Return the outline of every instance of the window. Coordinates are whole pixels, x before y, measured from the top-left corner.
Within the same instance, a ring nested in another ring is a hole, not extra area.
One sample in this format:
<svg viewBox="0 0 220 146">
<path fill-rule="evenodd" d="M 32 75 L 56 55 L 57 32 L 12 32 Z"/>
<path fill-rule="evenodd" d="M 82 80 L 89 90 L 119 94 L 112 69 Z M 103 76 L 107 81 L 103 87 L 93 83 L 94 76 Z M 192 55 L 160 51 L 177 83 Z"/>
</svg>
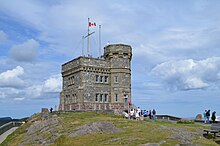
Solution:
<svg viewBox="0 0 220 146">
<path fill-rule="evenodd" d="M 128 57 L 128 53 L 123 53 L 123 58 L 127 58 Z"/>
<path fill-rule="evenodd" d="M 74 83 L 74 76 L 70 77 L 68 79 L 68 85 L 73 85 Z"/>
<path fill-rule="evenodd" d="M 108 102 L 108 94 L 105 94 L 104 101 L 107 102 Z"/>
<path fill-rule="evenodd" d="M 115 102 L 118 102 L 118 94 L 115 94 Z"/>
<path fill-rule="evenodd" d="M 72 76 L 71 78 L 71 82 L 73 85 L 75 81 L 74 80 L 74 76 Z"/>
<path fill-rule="evenodd" d="M 100 82 L 103 82 L 103 76 L 100 76 Z"/>
<path fill-rule="evenodd" d="M 72 100 L 73 103 L 76 103 L 76 95 L 74 94 L 72 94 L 73 99 Z"/>
<path fill-rule="evenodd" d="M 115 76 L 114 78 L 114 82 L 117 83 L 118 83 L 118 76 Z"/>
<path fill-rule="evenodd" d="M 98 100 L 98 95 L 100 94 L 96 94 L 95 99 L 96 103 Z"/>
<path fill-rule="evenodd" d="M 102 102 L 103 94 L 100 94 L 100 102 Z"/>
<path fill-rule="evenodd" d="M 99 75 L 96 75 L 96 82 L 100 81 L 99 80 Z"/>
<path fill-rule="evenodd" d="M 70 95 L 66 95 L 65 103 L 70 103 Z"/>
<path fill-rule="evenodd" d="M 77 100 L 77 94 L 74 94 L 75 98 L 75 103 Z"/>
<path fill-rule="evenodd" d="M 107 83 L 108 81 L 108 76 L 105 76 L 104 82 Z"/>
</svg>

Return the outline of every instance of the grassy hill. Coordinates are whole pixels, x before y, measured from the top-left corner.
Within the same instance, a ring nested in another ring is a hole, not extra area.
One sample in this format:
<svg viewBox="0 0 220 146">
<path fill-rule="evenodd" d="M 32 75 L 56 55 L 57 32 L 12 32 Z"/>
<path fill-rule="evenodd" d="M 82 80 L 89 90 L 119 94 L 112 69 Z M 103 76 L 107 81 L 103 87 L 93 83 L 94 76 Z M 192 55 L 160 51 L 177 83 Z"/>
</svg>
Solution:
<svg viewBox="0 0 220 146">
<path fill-rule="evenodd" d="M 49 119 L 41 121 L 40 114 L 36 114 L 30 118 L 28 122 L 20 127 L 12 134 L 1 144 L 4 146 L 31 145 L 40 145 L 63 146 L 76 146 L 87 145 L 85 146 L 110 145 L 114 146 L 121 145 L 141 145 L 139 146 L 156 145 L 169 146 L 185 144 L 186 145 L 202 145 L 206 146 L 208 145 L 212 146 L 218 145 L 218 139 L 208 139 L 203 137 L 203 129 L 209 128 L 209 126 L 198 124 L 179 124 L 170 122 L 152 121 L 148 120 L 144 121 L 140 121 L 132 120 L 125 119 L 120 116 L 113 115 L 109 114 L 99 114 L 91 112 L 72 112 L 74 113 L 53 114 Z"/>
</svg>

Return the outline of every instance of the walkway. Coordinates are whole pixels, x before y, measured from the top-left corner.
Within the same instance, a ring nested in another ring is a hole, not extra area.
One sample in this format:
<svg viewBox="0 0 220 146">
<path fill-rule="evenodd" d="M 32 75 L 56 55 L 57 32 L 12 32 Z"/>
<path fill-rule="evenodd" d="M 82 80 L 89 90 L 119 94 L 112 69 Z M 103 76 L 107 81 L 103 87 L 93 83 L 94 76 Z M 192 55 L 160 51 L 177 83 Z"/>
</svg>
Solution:
<svg viewBox="0 0 220 146">
<path fill-rule="evenodd" d="M 7 137 L 7 136 L 14 132 L 18 127 L 14 127 L 10 129 L 1 135 L 0 136 L 0 145 Z"/>
</svg>

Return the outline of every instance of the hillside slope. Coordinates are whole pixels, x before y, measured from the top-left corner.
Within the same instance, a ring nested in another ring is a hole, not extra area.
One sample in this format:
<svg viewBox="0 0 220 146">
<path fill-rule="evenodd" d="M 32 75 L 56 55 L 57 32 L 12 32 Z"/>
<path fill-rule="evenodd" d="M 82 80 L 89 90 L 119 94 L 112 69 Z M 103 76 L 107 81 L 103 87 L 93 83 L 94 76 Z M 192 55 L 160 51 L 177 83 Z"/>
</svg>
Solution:
<svg viewBox="0 0 220 146">
<path fill-rule="evenodd" d="M 138 121 L 125 119 L 120 116 L 113 115 L 109 114 L 99 114 L 91 112 L 83 113 L 85 112 L 75 112 L 77 113 L 53 114 L 51 118 L 42 121 L 40 118 L 40 114 L 37 114 L 31 117 L 28 122 L 20 127 L 12 134 L 1 144 L 4 146 L 35 145 L 67 146 L 96 145 L 110 145 L 114 146 L 119 145 L 140 145 L 144 146 L 151 145 L 178 145 L 182 144 L 187 145 L 213 145 L 213 146 L 218 145 L 218 140 L 209 139 L 203 138 L 203 129 L 210 127 L 204 126 L 197 124 L 179 124 L 167 122 L 151 121 L 148 120 L 144 121 Z"/>
</svg>

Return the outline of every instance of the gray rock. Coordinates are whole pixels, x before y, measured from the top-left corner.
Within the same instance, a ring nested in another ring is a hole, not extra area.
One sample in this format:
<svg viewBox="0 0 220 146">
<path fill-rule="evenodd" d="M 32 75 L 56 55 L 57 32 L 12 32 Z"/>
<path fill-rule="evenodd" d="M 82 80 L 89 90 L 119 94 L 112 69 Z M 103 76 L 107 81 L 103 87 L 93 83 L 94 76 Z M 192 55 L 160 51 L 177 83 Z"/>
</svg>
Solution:
<svg viewBox="0 0 220 146">
<path fill-rule="evenodd" d="M 118 128 L 116 128 L 114 124 L 110 122 L 95 122 L 93 123 L 87 125 L 81 126 L 80 126 L 75 133 L 70 134 L 70 137 L 74 137 L 83 135 L 87 134 L 98 133 L 116 133 L 124 131 Z"/>
<path fill-rule="evenodd" d="M 42 108 L 41 113 L 41 119 L 44 120 L 50 118 L 49 110 L 46 108 Z"/>
<path fill-rule="evenodd" d="M 41 130 L 41 132 L 49 130 L 47 129 L 52 129 L 50 128 L 54 129 L 54 124 L 56 124 L 60 121 L 56 118 L 52 118 L 44 121 L 35 121 L 33 125 L 30 126 L 27 130 L 28 130 L 27 135 L 30 135 L 40 130 Z"/>
<path fill-rule="evenodd" d="M 182 143 L 179 145 L 190 145 L 188 146 L 192 145 L 192 141 L 196 139 L 196 137 L 201 136 L 203 132 L 203 130 L 201 129 L 197 129 L 197 131 L 195 132 L 191 132 L 184 128 L 178 127 L 169 127 L 161 126 L 161 129 L 169 131 L 173 132 L 172 133 L 172 135 L 168 138 L 180 141 Z"/>
<path fill-rule="evenodd" d="M 197 114 L 196 118 L 194 119 L 198 120 L 202 120 L 202 114 Z"/>
</svg>

